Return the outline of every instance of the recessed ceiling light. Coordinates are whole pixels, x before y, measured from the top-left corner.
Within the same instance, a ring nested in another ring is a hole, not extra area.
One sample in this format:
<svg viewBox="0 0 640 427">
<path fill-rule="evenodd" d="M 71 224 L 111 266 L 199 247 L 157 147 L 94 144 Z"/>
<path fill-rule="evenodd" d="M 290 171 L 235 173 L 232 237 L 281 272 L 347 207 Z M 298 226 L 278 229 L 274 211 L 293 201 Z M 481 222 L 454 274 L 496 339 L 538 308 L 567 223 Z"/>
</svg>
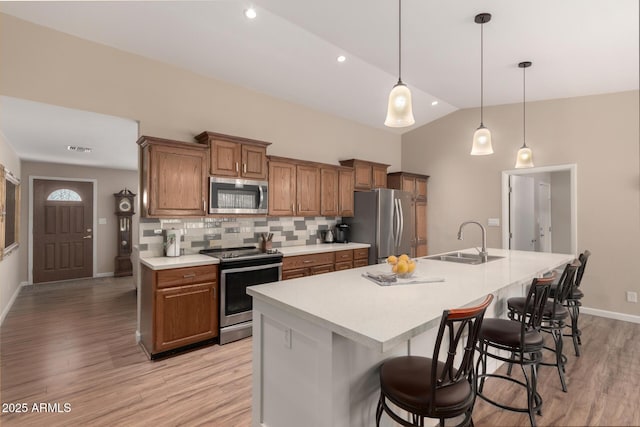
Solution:
<svg viewBox="0 0 640 427">
<path fill-rule="evenodd" d="M 92 152 L 92 148 L 88 147 L 74 146 L 69 146 L 71 145 L 67 146 L 67 150 L 72 151 L 84 153 L 88 153 Z"/>
<path fill-rule="evenodd" d="M 337 57 L 337 61 L 340 63 L 342 63 L 346 61 L 346 57 L 343 55 L 341 55 Z"/>
<path fill-rule="evenodd" d="M 438 105 L 438 101 L 434 101 L 430 104 L 433 106 L 434 106 Z"/>
<path fill-rule="evenodd" d="M 255 9 L 253 8 L 249 8 L 244 11 L 244 15 L 249 19 L 254 19 L 257 17 L 257 13 Z"/>
</svg>

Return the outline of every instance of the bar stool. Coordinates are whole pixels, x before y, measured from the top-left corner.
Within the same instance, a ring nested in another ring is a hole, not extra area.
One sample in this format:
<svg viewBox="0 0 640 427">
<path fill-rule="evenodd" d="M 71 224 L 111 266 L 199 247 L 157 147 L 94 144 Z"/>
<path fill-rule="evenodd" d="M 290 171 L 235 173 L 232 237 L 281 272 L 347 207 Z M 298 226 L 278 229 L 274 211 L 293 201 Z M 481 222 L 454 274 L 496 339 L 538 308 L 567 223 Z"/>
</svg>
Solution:
<svg viewBox="0 0 640 427">
<path fill-rule="evenodd" d="M 564 321 L 569 316 L 569 312 L 565 305 L 567 298 L 573 287 L 576 272 L 580 264 L 578 260 L 575 260 L 571 263 L 566 265 L 564 270 L 556 287 L 554 298 L 546 301 L 543 312 L 541 331 L 550 333 L 554 342 L 554 348 L 544 346 L 544 349 L 550 350 L 554 352 L 556 361 L 554 363 L 540 362 L 539 365 L 550 366 L 554 366 L 557 368 L 563 392 L 567 392 L 565 376 L 565 369 L 566 357 L 563 353 L 563 329 L 565 325 Z M 509 312 L 508 314 L 509 318 L 517 320 L 529 312 L 525 310 L 525 302 L 523 297 L 516 297 L 514 298 L 509 298 L 507 302 Z M 511 374 L 511 366 L 509 366 L 508 374 Z"/>
<path fill-rule="evenodd" d="M 473 363 L 473 358 L 479 330 L 486 310 L 493 299 L 493 295 L 489 294 L 481 304 L 473 307 L 446 310 L 443 312 L 432 358 L 413 356 L 402 356 L 389 359 L 382 364 L 380 370 L 380 395 L 376 413 L 376 426 L 380 426 L 381 413 L 386 412 L 393 420 L 404 426 L 424 426 L 424 417 L 440 419 L 440 425 L 444 427 L 444 419 L 465 415 L 459 426 L 473 424 L 471 417 L 475 396 L 475 385 Z M 404 420 L 388 405 L 387 400 L 399 408 L 410 413 L 413 421 Z M 441 345 L 446 330 L 448 344 Z M 457 350 L 461 350 L 461 357 L 456 358 Z"/>
<path fill-rule="evenodd" d="M 581 354 L 580 350 L 581 342 L 581 331 L 578 325 L 578 320 L 580 312 L 581 300 L 583 298 L 584 294 L 580 288 L 581 281 L 589 258 L 591 254 L 590 250 L 586 250 L 580 254 L 578 259 L 581 264 L 578 268 L 573 287 L 566 301 L 565 305 L 569 311 L 569 314 L 571 318 L 571 334 L 564 334 L 564 336 L 571 336 L 573 341 L 575 353 L 578 358 Z M 551 287 L 551 293 L 552 297 L 555 293 L 555 287 Z"/>
<path fill-rule="evenodd" d="M 543 338 L 540 332 L 544 308 L 549 294 L 549 289 L 554 279 L 554 275 L 547 277 L 533 279 L 524 302 L 525 312 L 530 314 L 521 317 L 519 321 L 508 319 L 485 319 L 480 330 L 480 335 L 478 341 L 479 356 L 476 367 L 479 384 L 477 392 L 477 396 L 490 403 L 503 409 L 519 412 L 528 413 L 532 427 L 536 425 L 534 412 L 541 414 L 542 399 L 537 390 L 537 368 L 542 358 Z M 520 408 L 497 402 L 483 393 L 484 383 L 489 378 L 504 379 L 525 387 L 527 394 L 527 408 Z M 487 357 L 512 364 L 520 365 L 526 382 L 520 381 L 512 377 L 495 373 L 487 373 Z M 501 356 L 500 351 L 506 351 L 510 356 Z M 526 367 L 530 368 L 530 377 L 527 373 Z M 489 352 L 490 347 L 495 352 Z"/>
</svg>

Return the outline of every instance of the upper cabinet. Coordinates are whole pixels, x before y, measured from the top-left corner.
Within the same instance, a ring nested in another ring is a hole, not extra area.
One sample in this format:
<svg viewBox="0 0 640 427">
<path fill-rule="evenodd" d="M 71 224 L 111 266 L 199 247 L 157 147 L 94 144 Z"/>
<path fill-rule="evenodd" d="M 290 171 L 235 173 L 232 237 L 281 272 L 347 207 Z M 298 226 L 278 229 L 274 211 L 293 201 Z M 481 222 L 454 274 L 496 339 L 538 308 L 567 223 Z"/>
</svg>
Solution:
<svg viewBox="0 0 640 427">
<path fill-rule="evenodd" d="M 320 215 L 325 216 L 331 216 L 352 217 L 354 214 L 354 178 L 353 169 L 348 167 L 341 167 L 324 164 L 320 166 L 321 182 L 321 187 Z"/>
<path fill-rule="evenodd" d="M 204 132 L 196 136 L 197 142 L 210 145 L 210 171 L 211 175 L 217 176 L 241 178 L 263 180 L 267 180 L 268 175 L 266 149 L 270 143 L 256 140 L 210 132 Z"/>
<path fill-rule="evenodd" d="M 388 174 L 387 179 L 389 188 L 398 189 L 412 193 L 412 205 L 414 210 L 415 226 L 416 233 L 411 256 L 416 257 L 426 256 L 428 254 L 427 237 L 427 181 L 429 176 L 403 172 L 396 172 Z"/>
<path fill-rule="evenodd" d="M 269 161 L 269 215 L 280 216 L 319 216 L 321 211 L 321 168 L 318 164 L 285 158 L 270 156 Z"/>
<path fill-rule="evenodd" d="M 140 154 L 141 185 L 142 193 L 141 201 L 142 205 L 141 215 L 145 217 L 173 217 L 206 216 L 206 205 L 208 190 L 207 182 L 208 170 L 208 145 L 177 141 L 147 136 L 141 136 L 138 141 Z"/>
<path fill-rule="evenodd" d="M 354 171 L 354 190 L 371 190 L 377 188 L 387 188 L 387 170 L 390 165 L 355 159 L 350 159 L 348 160 L 341 160 L 340 165 L 345 166 L 352 167 Z"/>
</svg>

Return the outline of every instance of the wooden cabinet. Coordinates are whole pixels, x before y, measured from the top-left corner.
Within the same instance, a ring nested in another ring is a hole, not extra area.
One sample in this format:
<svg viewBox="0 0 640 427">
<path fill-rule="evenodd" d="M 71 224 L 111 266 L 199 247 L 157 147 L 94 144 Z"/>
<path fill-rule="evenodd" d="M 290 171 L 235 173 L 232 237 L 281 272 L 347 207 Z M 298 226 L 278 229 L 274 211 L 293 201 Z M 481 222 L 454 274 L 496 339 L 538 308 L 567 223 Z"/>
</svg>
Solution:
<svg viewBox="0 0 640 427">
<path fill-rule="evenodd" d="M 324 216 L 331 216 L 352 217 L 354 214 L 354 198 L 353 169 L 346 167 L 335 167 L 324 165 L 320 167 L 321 183 L 320 189 L 321 193 L 321 203 L 320 214 Z"/>
<path fill-rule="evenodd" d="M 367 248 L 361 248 L 357 249 L 353 249 L 353 264 L 354 268 L 362 267 L 368 265 L 368 253 L 369 249 Z"/>
<path fill-rule="evenodd" d="M 218 176 L 262 180 L 266 180 L 268 175 L 266 149 L 270 143 L 251 139 L 227 135 L 211 132 L 204 132 L 196 136 L 196 140 L 201 143 L 210 145 L 210 171 L 211 175 Z"/>
<path fill-rule="evenodd" d="M 206 201 L 208 197 L 207 172 L 207 145 L 176 141 L 146 136 L 142 136 L 138 141 L 140 153 L 142 204 L 141 214 L 145 217 L 173 217 L 206 216 Z"/>
<path fill-rule="evenodd" d="M 269 215 L 278 216 L 320 216 L 321 194 L 321 178 L 320 167 L 307 163 L 300 162 L 290 159 L 270 157 L 269 162 Z"/>
<path fill-rule="evenodd" d="M 338 169 L 339 177 L 338 216 L 345 217 L 354 217 L 354 172 L 352 168 L 346 167 L 342 167 Z"/>
<path fill-rule="evenodd" d="M 141 278 L 141 342 L 151 357 L 163 352 L 209 340 L 218 336 L 218 267 L 214 265 L 163 270 L 154 270 L 142 265 Z"/>
<path fill-rule="evenodd" d="M 297 204 L 296 215 L 301 216 L 316 216 L 320 215 L 320 189 L 321 185 L 320 178 L 320 169 L 315 166 L 300 164 L 296 166 L 296 194 Z"/>
<path fill-rule="evenodd" d="M 340 160 L 340 165 L 354 168 L 354 186 L 355 190 L 371 190 L 377 188 L 387 188 L 387 170 L 389 165 L 362 160 L 356 159 Z"/>
<path fill-rule="evenodd" d="M 283 258 L 282 275 L 282 280 L 292 279 L 302 277 L 364 266 L 368 265 L 368 248 L 361 248 L 363 249 L 346 250 L 286 257 Z"/>
<path fill-rule="evenodd" d="M 427 181 L 429 176 L 403 172 L 388 173 L 387 180 L 389 188 L 400 189 L 404 191 L 410 191 L 413 195 L 413 202 L 416 234 L 411 256 L 416 257 L 424 256 L 428 255 L 427 236 Z"/>
<path fill-rule="evenodd" d="M 334 271 L 334 265 L 335 261 L 334 252 L 327 252 L 325 253 L 320 253 L 287 257 L 283 257 L 282 276 L 282 280 L 291 279 Z"/>
</svg>

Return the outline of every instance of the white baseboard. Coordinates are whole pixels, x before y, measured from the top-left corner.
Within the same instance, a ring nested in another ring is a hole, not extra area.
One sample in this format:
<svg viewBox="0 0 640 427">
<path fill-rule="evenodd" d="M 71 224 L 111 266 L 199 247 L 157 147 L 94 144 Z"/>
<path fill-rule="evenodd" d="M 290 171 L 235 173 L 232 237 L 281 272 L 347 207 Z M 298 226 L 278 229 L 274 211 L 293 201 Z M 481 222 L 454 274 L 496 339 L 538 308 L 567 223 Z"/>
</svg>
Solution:
<svg viewBox="0 0 640 427">
<path fill-rule="evenodd" d="M 138 344 L 140 343 L 141 339 L 141 334 L 139 330 L 136 330 L 135 335 L 137 345 Z"/>
<path fill-rule="evenodd" d="M 0 315 L 0 325 L 2 324 L 5 318 L 12 307 L 23 286 L 29 285 L 28 284 L 27 282 L 21 282 L 14 292 L 7 305 L 4 309 Z"/>
<path fill-rule="evenodd" d="M 581 307 L 580 312 L 591 315 L 613 319 L 618 320 L 634 323 L 640 324 L 640 316 L 628 314 L 609 311 L 597 309 L 586 307 Z"/>
<path fill-rule="evenodd" d="M 114 275 L 114 273 L 112 272 L 106 272 L 104 273 L 97 273 L 93 276 L 96 278 L 107 277 L 113 277 Z"/>
</svg>

